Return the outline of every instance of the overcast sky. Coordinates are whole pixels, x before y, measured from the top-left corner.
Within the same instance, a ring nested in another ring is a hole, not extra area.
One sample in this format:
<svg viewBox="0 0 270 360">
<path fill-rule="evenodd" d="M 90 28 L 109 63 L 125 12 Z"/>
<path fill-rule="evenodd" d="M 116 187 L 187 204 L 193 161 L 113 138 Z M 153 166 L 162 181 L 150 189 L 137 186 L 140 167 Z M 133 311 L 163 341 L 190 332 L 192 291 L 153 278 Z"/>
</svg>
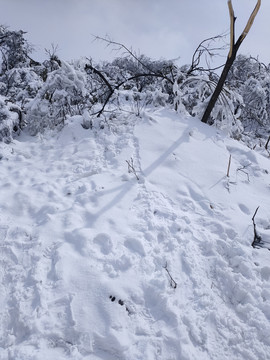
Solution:
<svg viewBox="0 0 270 360">
<path fill-rule="evenodd" d="M 180 64 L 189 63 L 196 47 L 203 39 L 229 31 L 229 18 L 227 6 L 227 0 L 0 0 L 0 23 L 16 30 L 22 29 L 28 32 L 27 38 L 36 48 L 36 52 L 31 56 L 35 59 L 43 61 L 46 57 L 44 48 L 50 49 L 52 43 L 59 46 L 58 54 L 60 58 L 67 60 L 76 59 L 82 56 L 91 57 L 96 60 L 107 59 L 115 55 L 100 42 L 93 42 L 92 34 L 102 36 L 109 35 L 111 39 L 123 43 L 136 51 L 156 59 L 162 58 L 169 59 L 180 58 Z M 270 60 L 270 49 L 269 45 L 270 33 L 269 21 L 270 17 L 270 0 L 262 0 L 262 6 L 251 30 L 240 49 L 239 53 L 255 56 L 259 56 L 260 60 L 268 64 Z M 251 12 L 256 4 L 256 0 L 234 0 L 233 4 L 237 18 L 236 25 L 237 37 L 242 31 Z"/>
</svg>

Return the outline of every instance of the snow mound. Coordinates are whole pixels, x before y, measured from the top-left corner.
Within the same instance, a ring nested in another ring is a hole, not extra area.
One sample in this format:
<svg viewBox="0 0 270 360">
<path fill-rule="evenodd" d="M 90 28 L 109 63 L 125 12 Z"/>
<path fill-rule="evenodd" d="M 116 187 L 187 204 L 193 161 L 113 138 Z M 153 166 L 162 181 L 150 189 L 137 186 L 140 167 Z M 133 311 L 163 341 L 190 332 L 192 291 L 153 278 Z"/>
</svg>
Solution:
<svg viewBox="0 0 270 360">
<path fill-rule="evenodd" d="M 148 110 L 140 117 L 121 115 L 102 130 L 86 130 L 81 127 L 82 117 L 72 117 L 60 133 L 30 138 L 25 135 L 11 144 L 0 144 L 1 187 L 0 218 L 0 287 L 0 360 L 23 360 L 65 359 L 88 360 L 131 360 L 160 359 L 165 360 L 230 359 L 261 360 L 270 358 L 270 254 L 267 248 L 256 249 L 251 246 L 254 238 L 252 218 L 256 208 L 260 207 L 255 219 L 258 232 L 266 243 L 270 242 L 269 159 L 259 154 L 192 118 L 181 118 L 171 110 Z M 231 154 L 231 163 L 227 177 L 228 162 Z"/>
</svg>

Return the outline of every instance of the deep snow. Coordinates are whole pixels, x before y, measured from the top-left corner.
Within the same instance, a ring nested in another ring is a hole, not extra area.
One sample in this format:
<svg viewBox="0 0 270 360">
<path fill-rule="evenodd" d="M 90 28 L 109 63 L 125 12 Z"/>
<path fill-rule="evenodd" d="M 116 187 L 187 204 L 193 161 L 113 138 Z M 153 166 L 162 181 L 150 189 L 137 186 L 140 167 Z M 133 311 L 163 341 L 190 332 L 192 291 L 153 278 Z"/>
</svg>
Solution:
<svg viewBox="0 0 270 360">
<path fill-rule="evenodd" d="M 0 198 L 0 360 L 21 360 L 68 359 L 85 360 L 182 360 L 225 359 L 265 360 L 270 358 L 270 253 L 266 248 L 252 249 L 253 233 L 252 217 L 257 207 L 256 226 L 263 240 L 270 243 L 270 168 L 268 155 L 250 149 L 193 118 L 181 118 L 171 110 L 151 109 L 144 112 L 141 117 L 120 114 L 100 130 L 97 123 L 91 131 L 81 128 L 82 118 L 78 116 L 69 119 L 62 132 L 35 137 L 23 134 L 11 144 L 0 144 L 1 187 Z M 232 158 L 229 179 L 226 175 L 230 154 Z"/>
</svg>

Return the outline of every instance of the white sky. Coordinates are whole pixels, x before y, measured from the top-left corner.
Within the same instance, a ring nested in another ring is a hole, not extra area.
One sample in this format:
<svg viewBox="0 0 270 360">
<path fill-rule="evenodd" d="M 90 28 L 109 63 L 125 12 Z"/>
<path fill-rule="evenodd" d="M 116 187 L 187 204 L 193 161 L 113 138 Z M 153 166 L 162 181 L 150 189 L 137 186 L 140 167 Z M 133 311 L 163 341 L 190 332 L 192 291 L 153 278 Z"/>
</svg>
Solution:
<svg viewBox="0 0 270 360">
<path fill-rule="evenodd" d="M 131 47 L 136 51 L 156 59 L 160 58 L 171 59 L 180 57 L 180 64 L 190 63 L 192 55 L 196 47 L 203 39 L 220 34 L 229 30 L 229 18 L 227 6 L 227 0 L 0 0 L 0 23 L 8 26 L 13 30 L 21 29 L 28 32 L 27 37 L 36 48 L 36 52 L 32 55 L 34 59 L 42 60 L 46 58 L 44 48 L 50 49 L 52 43 L 59 46 L 58 55 L 65 60 L 77 59 L 81 56 L 91 57 L 96 60 L 107 59 L 115 55 L 102 43 L 93 41 L 92 34 L 102 36 L 109 35 L 113 40 L 124 43 L 127 47 Z M 240 49 L 239 53 L 255 56 L 259 56 L 260 60 L 268 64 L 270 60 L 270 48 L 268 44 L 270 33 L 269 19 L 270 15 L 270 0 L 262 0 L 262 6 L 251 30 Z M 236 18 L 237 37 L 243 29 L 250 14 L 256 4 L 256 0 L 233 0 Z"/>
</svg>

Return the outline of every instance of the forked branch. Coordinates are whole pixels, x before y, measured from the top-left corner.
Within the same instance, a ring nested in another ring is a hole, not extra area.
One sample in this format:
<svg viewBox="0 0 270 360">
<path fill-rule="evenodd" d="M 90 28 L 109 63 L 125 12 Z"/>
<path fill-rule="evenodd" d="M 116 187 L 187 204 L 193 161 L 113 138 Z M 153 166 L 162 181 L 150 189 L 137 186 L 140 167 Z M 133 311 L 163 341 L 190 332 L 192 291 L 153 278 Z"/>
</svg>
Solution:
<svg viewBox="0 0 270 360">
<path fill-rule="evenodd" d="M 220 94 L 222 90 L 228 74 L 234 61 L 236 57 L 237 52 L 241 44 L 247 35 L 252 25 L 261 5 L 261 0 L 257 0 L 256 6 L 251 14 L 245 27 L 243 31 L 235 43 L 235 23 L 236 19 L 233 8 L 231 0 L 228 0 L 228 4 L 230 19 L 230 50 L 224 67 L 216 87 L 212 95 L 204 113 L 201 122 L 207 123 L 213 109 Z"/>
</svg>

